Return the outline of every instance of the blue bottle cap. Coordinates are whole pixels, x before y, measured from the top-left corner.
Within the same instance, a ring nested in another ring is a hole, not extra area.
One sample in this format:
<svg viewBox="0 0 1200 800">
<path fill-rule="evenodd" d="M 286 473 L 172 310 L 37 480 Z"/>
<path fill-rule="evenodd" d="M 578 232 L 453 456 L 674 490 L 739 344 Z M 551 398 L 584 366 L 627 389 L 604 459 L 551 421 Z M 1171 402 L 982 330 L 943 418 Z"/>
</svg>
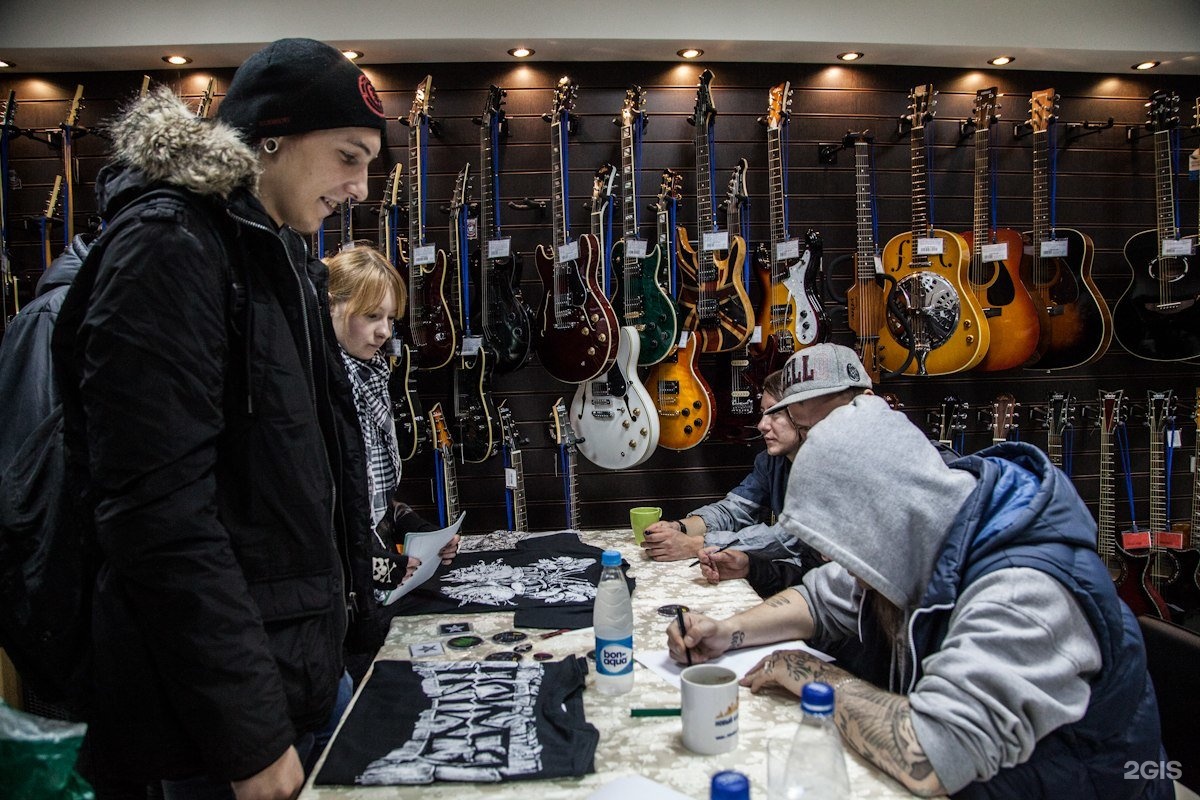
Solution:
<svg viewBox="0 0 1200 800">
<path fill-rule="evenodd" d="M 604 550 L 602 556 L 602 567 L 620 566 L 622 560 L 622 556 L 620 552 L 616 550 Z"/>
<path fill-rule="evenodd" d="M 749 789 L 750 785 L 747 776 L 739 772 L 726 770 L 717 773 L 712 776 L 710 790 L 710 800 L 749 800 Z"/>
<path fill-rule="evenodd" d="M 822 682 L 810 682 L 803 687 L 801 695 L 801 709 L 803 713 L 821 716 L 832 715 L 834 707 L 834 690 L 829 684 Z"/>
</svg>

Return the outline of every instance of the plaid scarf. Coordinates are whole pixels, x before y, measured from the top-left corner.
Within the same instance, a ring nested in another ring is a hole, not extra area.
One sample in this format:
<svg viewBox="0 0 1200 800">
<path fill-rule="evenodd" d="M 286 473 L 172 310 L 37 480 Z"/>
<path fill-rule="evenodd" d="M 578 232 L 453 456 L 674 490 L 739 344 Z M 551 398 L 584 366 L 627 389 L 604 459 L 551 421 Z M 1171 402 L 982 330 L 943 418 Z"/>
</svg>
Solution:
<svg viewBox="0 0 1200 800">
<path fill-rule="evenodd" d="M 350 381 L 367 457 L 367 467 L 373 531 L 389 509 L 392 496 L 400 480 L 401 468 L 388 388 L 390 370 L 385 356 L 379 352 L 369 361 L 362 361 L 341 350 L 341 355 Z M 388 544 L 380 542 L 385 549 L 392 550 Z"/>
</svg>

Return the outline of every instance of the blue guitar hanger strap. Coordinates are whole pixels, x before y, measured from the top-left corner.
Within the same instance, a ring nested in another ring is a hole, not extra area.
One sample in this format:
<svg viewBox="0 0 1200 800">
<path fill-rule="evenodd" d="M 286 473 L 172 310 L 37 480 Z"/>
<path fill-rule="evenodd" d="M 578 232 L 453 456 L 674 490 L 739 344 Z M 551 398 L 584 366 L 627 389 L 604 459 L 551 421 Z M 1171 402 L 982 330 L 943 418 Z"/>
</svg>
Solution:
<svg viewBox="0 0 1200 800">
<path fill-rule="evenodd" d="M 1125 423 L 1121 422 L 1115 426 L 1117 451 L 1120 457 L 1130 514 L 1130 529 L 1134 531 L 1138 530 L 1135 510 L 1127 429 Z"/>
<path fill-rule="evenodd" d="M 1073 473 L 1073 457 L 1074 427 L 1069 424 L 1063 427 L 1062 434 L 1063 471 L 1069 478 Z"/>
<path fill-rule="evenodd" d="M 1165 503 L 1165 512 L 1168 525 L 1171 519 L 1171 479 L 1174 450 L 1174 445 L 1176 429 L 1174 415 L 1167 417 L 1166 423 L 1164 441 L 1165 452 L 1164 457 Z"/>
</svg>

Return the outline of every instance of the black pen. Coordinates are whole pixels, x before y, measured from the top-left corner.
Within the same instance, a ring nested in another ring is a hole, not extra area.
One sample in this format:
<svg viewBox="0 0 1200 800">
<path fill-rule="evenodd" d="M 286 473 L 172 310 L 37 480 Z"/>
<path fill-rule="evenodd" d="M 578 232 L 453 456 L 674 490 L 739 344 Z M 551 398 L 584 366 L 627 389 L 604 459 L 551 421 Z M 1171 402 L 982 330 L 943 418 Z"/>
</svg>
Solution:
<svg viewBox="0 0 1200 800">
<path fill-rule="evenodd" d="M 686 634 L 686 629 L 684 619 L 684 613 L 681 607 L 677 606 L 675 610 L 676 614 L 676 620 L 680 630 L 681 643 Z M 690 651 L 685 644 L 684 646 L 685 654 L 688 666 L 692 666 L 692 660 L 690 655 Z"/>
<path fill-rule="evenodd" d="M 721 547 L 709 554 L 710 555 L 721 552 L 740 543 L 736 540 Z M 688 565 L 692 567 L 699 565 L 701 561 L 697 560 Z"/>
</svg>

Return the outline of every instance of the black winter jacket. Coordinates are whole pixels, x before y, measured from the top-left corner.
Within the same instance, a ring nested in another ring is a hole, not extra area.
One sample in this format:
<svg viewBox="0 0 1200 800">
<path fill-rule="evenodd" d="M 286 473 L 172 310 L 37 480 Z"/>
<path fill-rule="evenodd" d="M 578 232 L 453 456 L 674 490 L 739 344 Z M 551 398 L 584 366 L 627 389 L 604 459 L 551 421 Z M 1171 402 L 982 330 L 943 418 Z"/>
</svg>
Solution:
<svg viewBox="0 0 1200 800">
<path fill-rule="evenodd" d="M 69 474 L 78 478 L 94 511 L 95 535 L 104 560 L 95 584 L 92 637 L 94 650 L 87 747 L 89 760 L 114 778 L 149 780 L 204 774 L 227 780 L 245 779 L 276 760 L 300 733 L 323 728 L 335 699 L 349 612 L 370 600 L 364 460 L 353 402 L 329 321 L 324 266 L 307 255 L 304 239 L 288 229 L 278 231 L 249 189 L 255 178 L 256 157 L 227 127 L 195 120 L 183 104 L 164 91 L 135 102 L 112 127 L 117 157 L 97 178 L 102 214 L 109 220 L 129 209 L 98 245 L 95 276 L 86 263 L 62 310 L 54 339 L 55 365 L 63 395 Z"/>
</svg>

